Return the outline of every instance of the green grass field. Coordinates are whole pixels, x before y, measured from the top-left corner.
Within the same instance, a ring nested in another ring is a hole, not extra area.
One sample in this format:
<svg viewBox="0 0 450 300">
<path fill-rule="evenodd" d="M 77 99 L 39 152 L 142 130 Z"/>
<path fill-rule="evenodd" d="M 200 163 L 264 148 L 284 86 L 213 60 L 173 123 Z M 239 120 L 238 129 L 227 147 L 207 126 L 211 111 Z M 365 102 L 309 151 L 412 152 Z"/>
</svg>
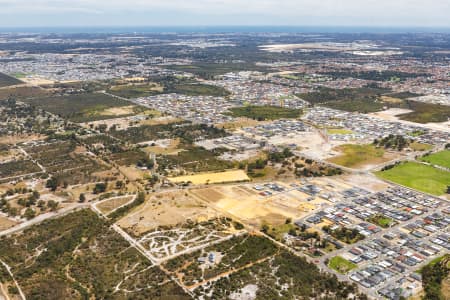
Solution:
<svg viewBox="0 0 450 300">
<path fill-rule="evenodd" d="M 395 166 L 394 168 L 384 171 L 376 172 L 376 175 L 381 178 L 418 190 L 424 192 L 439 196 L 445 194 L 448 185 L 450 185 L 450 173 L 424 164 L 413 162 L 408 162 Z"/>
<path fill-rule="evenodd" d="M 261 121 L 265 120 L 288 119 L 298 118 L 302 113 L 302 111 L 298 109 L 292 109 L 273 106 L 246 106 L 244 107 L 239 107 L 231 108 L 229 115 L 236 117 L 245 117 Z"/>
<path fill-rule="evenodd" d="M 368 219 L 368 221 L 377 225 L 378 225 L 383 228 L 387 228 L 392 224 L 396 222 L 392 219 L 391 218 L 380 215 L 375 215 Z"/>
<path fill-rule="evenodd" d="M 446 150 L 439 152 L 426 156 L 423 157 L 419 160 L 426 162 L 436 165 L 448 168 L 450 169 L 450 150 Z"/>
<path fill-rule="evenodd" d="M 358 266 L 357 265 L 345 259 L 340 256 L 336 256 L 332 258 L 331 258 L 328 264 L 328 265 L 331 269 L 335 270 L 340 273 L 343 274 L 347 273 L 353 269 L 354 269 Z"/>
<path fill-rule="evenodd" d="M 337 147 L 337 150 L 341 151 L 343 154 L 332 158 L 327 160 L 333 163 L 346 167 L 356 167 L 361 166 L 367 164 L 372 164 L 379 163 L 383 162 L 384 150 L 380 148 L 378 148 L 371 144 L 362 145 L 352 144 L 348 144 Z"/>
</svg>

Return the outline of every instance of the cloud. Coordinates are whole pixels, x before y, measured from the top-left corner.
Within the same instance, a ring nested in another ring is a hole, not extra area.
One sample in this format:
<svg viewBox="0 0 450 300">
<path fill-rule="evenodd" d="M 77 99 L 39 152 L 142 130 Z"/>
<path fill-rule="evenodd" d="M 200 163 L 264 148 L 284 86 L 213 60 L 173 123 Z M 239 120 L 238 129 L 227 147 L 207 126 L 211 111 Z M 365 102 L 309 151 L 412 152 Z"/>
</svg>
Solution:
<svg viewBox="0 0 450 300">
<path fill-rule="evenodd" d="M 59 20 L 62 15 L 75 14 L 80 17 L 89 19 L 93 16 L 104 15 L 99 21 L 123 25 L 132 21 L 140 23 L 147 21 L 148 25 L 155 25 L 163 20 L 168 24 L 172 22 L 175 26 L 179 20 L 200 25 L 224 24 L 228 20 L 232 22 L 263 24 L 281 23 L 285 20 L 284 25 L 303 25 L 307 22 L 317 23 L 312 25 L 328 24 L 345 25 L 405 25 L 424 26 L 433 25 L 450 27 L 450 19 L 448 15 L 450 8 L 450 0 L 431 0 L 427 1 L 407 0 L 270 0 L 124 0 L 0 0 L 0 16 L 9 16 L 4 20 L 11 20 L 15 17 L 33 16 L 38 17 L 44 15 L 50 19 L 42 20 L 43 23 L 54 20 Z M 5 23 L 0 19 L 0 25 Z"/>
</svg>

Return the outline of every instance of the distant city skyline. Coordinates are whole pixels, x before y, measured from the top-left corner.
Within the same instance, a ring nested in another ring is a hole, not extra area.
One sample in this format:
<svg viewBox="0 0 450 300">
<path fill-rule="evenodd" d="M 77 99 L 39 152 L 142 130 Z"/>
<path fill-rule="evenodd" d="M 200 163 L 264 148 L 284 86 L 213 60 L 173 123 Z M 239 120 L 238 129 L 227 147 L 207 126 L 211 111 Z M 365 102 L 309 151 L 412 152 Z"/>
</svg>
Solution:
<svg viewBox="0 0 450 300">
<path fill-rule="evenodd" d="M 120 1 L 116 0 L 80 0 L 76 1 L 62 0 L 0 0 L 0 27 L 46 27 L 63 26 L 67 27 L 106 26 L 226 26 L 233 25 L 256 26 L 357 26 L 380 27 L 435 27 L 450 28 L 450 20 L 448 13 L 450 9 L 450 0 L 441 0 L 420 1 L 414 0 L 377 0 L 324 0 L 320 1 L 304 0 L 198 0 L 194 1 L 172 0 L 153 0 L 149 1 L 139 0 Z"/>
</svg>

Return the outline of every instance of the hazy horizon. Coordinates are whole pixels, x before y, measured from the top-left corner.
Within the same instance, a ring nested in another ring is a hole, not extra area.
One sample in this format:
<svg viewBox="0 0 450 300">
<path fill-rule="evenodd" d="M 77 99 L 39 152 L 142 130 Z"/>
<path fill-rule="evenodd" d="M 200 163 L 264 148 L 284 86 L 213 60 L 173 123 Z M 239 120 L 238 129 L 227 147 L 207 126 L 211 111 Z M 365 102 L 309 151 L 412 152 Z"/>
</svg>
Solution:
<svg viewBox="0 0 450 300">
<path fill-rule="evenodd" d="M 154 0 L 150 1 L 136 0 L 123 1 L 115 0 L 80 0 L 76 1 L 62 0 L 35 0 L 32 4 L 26 0 L 0 0 L 0 27 L 40 27 L 75 26 L 185 26 L 228 26 L 232 25 L 247 26 L 335 26 L 380 27 L 418 27 L 422 28 L 437 27 L 445 28 L 450 27 L 450 19 L 447 14 L 450 9 L 450 1 L 442 0 L 431 0 L 426 2 L 415 0 L 398 0 L 394 1 L 380 0 L 342 0 L 338 1 L 332 0 L 313 1 L 309 0 L 249 0 L 244 2 L 236 0 L 199 0 L 187 2 L 182 0 Z"/>
</svg>

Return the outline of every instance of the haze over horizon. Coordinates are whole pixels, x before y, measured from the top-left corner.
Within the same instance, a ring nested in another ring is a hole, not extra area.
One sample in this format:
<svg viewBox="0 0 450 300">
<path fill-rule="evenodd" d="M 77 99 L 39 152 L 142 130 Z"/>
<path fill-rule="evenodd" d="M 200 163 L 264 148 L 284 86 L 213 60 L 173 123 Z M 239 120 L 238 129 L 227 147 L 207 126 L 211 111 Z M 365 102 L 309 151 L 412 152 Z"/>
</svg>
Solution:
<svg viewBox="0 0 450 300">
<path fill-rule="evenodd" d="M 250 0 L 245 2 L 236 0 L 200 0 L 187 2 L 180 0 L 165 1 L 157 0 L 148 1 L 138 0 L 123 1 L 113 0 L 82 0 L 78 1 L 58 0 L 35 0 L 31 6 L 30 1 L 20 0 L 0 0 L 0 27 L 17 27 L 124 26 L 228 26 L 232 25 L 249 26 L 356 26 L 379 27 L 435 27 L 450 28 L 450 20 L 448 14 L 450 7 L 450 1 L 440 0 L 433 0 L 425 2 L 415 0 L 411 1 L 405 0 L 392 1 L 382 0 L 378 1 L 370 0 L 359 1 L 353 0 L 343 0 L 339 1 L 325 0 L 319 2 L 308 0 Z"/>
</svg>

